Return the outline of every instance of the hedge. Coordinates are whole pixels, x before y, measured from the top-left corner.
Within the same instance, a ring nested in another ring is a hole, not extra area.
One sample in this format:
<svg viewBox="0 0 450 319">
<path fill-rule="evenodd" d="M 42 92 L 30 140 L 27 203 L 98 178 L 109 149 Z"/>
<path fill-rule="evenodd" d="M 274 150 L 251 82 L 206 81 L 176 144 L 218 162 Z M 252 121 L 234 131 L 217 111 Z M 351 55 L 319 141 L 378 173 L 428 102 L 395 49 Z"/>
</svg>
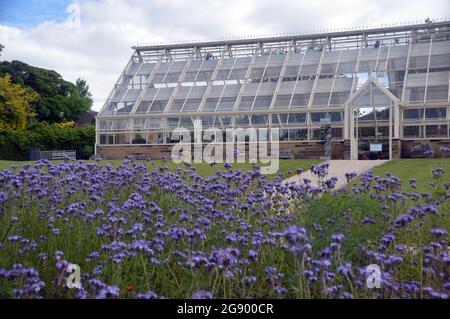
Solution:
<svg viewBox="0 0 450 319">
<path fill-rule="evenodd" d="M 94 153 L 95 137 L 95 126 L 91 125 L 87 125 L 73 128 L 61 128 L 55 125 L 45 124 L 40 124 L 25 131 L 0 130 L 0 160 L 29 160 L 29 148 L 39 148 L 42 150 L 76 150 L 78 159 L 87 159 Z"/>
</svg>

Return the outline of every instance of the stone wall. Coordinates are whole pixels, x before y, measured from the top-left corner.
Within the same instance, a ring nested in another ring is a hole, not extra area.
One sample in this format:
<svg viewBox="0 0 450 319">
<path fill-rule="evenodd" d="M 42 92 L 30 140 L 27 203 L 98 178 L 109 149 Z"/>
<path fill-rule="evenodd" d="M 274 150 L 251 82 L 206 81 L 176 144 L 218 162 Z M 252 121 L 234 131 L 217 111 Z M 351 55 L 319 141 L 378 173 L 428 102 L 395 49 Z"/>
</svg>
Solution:
<svg viewBox="0 0 450 319">
<path fill-rule="evenodd" d="M 170 158 L 172 148 L 174 144 L 162 144 L 160 145 L 129 145 L 124 146 L 102 145 L 97 146 L 97 155 L 108 160 L 119 159 L 123 159 L 128 155 L 142 154 L 142 156 L 148 157 L 154 159 L 159 159 L 163 156 Z M 317 159 L 325 155 L 325 151 L 324 146 L 318 141 L 292 141 L 286 142 L 284 141 L 279 143 L 280 158 L 301 159 Z M 346 140 L 337 140 L 332 142 L 331 149 L 332 159 L 348 159 L 350 155 L 350 143 Z M 246 159 L 248 159 L 248 154 L 249 146 L 247 143 L 245 146 Z M 226 151 L 224 146 L 224 156 Z M 270 143 L 269 145 L 269 153 L 270 151 Z M 193 147 L 191 151 L 193 152 Z"/>
<path fill-rule="evenodd" d="M 401 149 L 402 141 L 399 139 L 393 139 L 392 142 L 392 159 L 397 159 L 401 158 Z"/>
<path fill-rule="evenodd" d="M 97 154 L 106 159 L 122 159 L 131 154 L 142 154 L 153 159 L 159 159 L 163 156 L 170 158 L 173 144 L 162 144 L 160 145 L 150 145 L 108 146 L 102 145 L 97 147 Z M 450 147 L 450 139 L 416 140 L 407 140 L 393 139 L 392 143 L 393 147 L 392 151 L 393 159 L 404 158 L 421 158 L 425 157 L 424 150 L 433 150 L 436 157 L 440 157 L 444 154 L 438 149 L 442 146 Z M 324 145 L 317 141 L 283 141 L 279 143 L 280 154 L 280 158 L 303 159 L 317 159 L 325 155 Z M 350 159 L 350 140 L 332 140 L 331 151 L 332 159 Z M 246 159 L 248 160 L 248 155 L 249 145 L 245 144 Z M 224 147 L 224 156 L 226 151 Z"/>
<path fill-rule="evenodd" d="M 433 150 L 435 154 L 435 157 L 442 157 L 444 154 L 440 151 L 440 147 L 443 146 L 450 147 L 450 139 L 434 139 L 430 140 L 401 140 L 401 158 L 421 158 L 425 157 L 424 152 L 428 150 Z"/>
<path fill-rule="evenodd" d="M 172 145 L 168 144 L 164 145 L 143 145 L 135 146 L 137 145 L 123 146 L 97 146 L 97 156 L 99 156 L 106 160 L 122 160 L 128 155 L 142 154 L 147 157 L 154 159 L 160 159 L 163 155 L 170 159 Z"/>
</svg>

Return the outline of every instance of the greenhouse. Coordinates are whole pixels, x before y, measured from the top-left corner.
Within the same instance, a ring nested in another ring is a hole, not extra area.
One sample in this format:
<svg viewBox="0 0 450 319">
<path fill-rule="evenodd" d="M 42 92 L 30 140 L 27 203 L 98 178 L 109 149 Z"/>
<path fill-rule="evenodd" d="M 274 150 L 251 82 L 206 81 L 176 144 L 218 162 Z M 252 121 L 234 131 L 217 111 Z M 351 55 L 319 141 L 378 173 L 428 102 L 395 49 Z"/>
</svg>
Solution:
<svg viewBox="0 0 450 319">
<path fill-rule="evenodd" d="M 134 46 L 131 56 L 97 118 L 96 153 L 106 158 L 120 158 L 132 154 L 152 157 L 168 154 L 171 146 L 180 141 L 172 137 L 172 129 L 180 127 L 192 130 L 201 123 L 202 128 L 280 128 L 279 145 L 292 158 L 320 157 L 323 150 L 323 126 L 330 128 L 333 158 L 358 159 L 409 157 L 419 156 L 417 150 L 437 147 L 440 142 L 449 144 L 450 110 L 449 98 L 450 60 L 450 21 L 428 21 L 424 23 L 416 23 L 371 29 L 366 28 L 313 34 L 287 35 L 260 38 L 215 40 L 199 42 L 170 43 Z"/>
</svg>

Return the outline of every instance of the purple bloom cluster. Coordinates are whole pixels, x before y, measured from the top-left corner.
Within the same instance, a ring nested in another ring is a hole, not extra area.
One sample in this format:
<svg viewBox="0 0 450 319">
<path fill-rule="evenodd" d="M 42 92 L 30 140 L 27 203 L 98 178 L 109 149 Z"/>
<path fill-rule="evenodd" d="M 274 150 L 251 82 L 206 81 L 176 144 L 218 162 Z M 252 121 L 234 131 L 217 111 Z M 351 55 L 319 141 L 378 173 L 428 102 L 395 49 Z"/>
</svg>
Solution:
<svg viewBox="0 0 450 319">
<path fill-rule="evenodd" d="M 315 187 L 307 180 L 299 184 L 285 184 L 279 176 L 268 180 L 255 164 L 249 173 L 237 170 L 227 163 L 212 176 L 202 178 L 189 162 L 172 172 L 165 166 L 156 167 L 150 162 L 148 166 L 129 158 L 117 166 L 70 161 L 55 164 L 45 160 L 0 172 L 0 277 L 1 297 L 34 298 L 164 298 L 279 298 L 447 298 L 450 290 L 450 251 L 448 242 L 450 201 L 443 168 L 432 171 L 436 191 L 432 193 L 402 192 L 403 181 L 391 174 L 380 177 L 368 172 L 358 178 L 351 172 L 345 176 L 351 187 L 334 192 L 337 178 L 328 178 L 328 163 L 312 166 L 311 171 L 319 186 Z M 70 264 L 78 264 L 81 270 L 81 286 L 71 290 L 66 287 L 67 270 Z M 381 289 L 369 289 L 365 282 L 370 274 L 366 266 L 377 264 L 381 271 Z M 410 179 L 409 184 L 415 188 L 418 180 Z"/>
</svg>

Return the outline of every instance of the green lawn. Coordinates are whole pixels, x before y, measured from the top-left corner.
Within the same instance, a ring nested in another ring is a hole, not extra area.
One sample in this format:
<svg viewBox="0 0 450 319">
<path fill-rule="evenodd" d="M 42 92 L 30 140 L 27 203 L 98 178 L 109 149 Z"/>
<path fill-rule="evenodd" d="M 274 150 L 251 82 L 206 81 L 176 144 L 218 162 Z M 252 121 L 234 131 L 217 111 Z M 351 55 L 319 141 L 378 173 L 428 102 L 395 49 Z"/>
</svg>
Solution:
<svg viewBox="0 0 450 319">
<path fill-rule="evenodd" d="M 373 169 L 374 175 L 382 176 L 386 173 L 390 173 L 401 178 L 404 181 L 403 186 L 403 190 L 408 191 L 414 190 L 409 185 L 409 179 L 414 178 L 418 179 L 416 191 L 431 191 L 432 189 L 429 183 L 432 177 L 431 168 L 441 167 L 445 169 L 446 173 L 443 177 L 444 180 L 450 180 L 450 158 L 445 159 L 407 159 L 393 160 Z M 308 169 L 313 164 L 320 162 L 320 160 L 280 160 L 280 166 L 279 173 L 282 173 L 284 178 L 296 174 L 296 168 Z M 212 167 L 205 163 L 201 164 L 194 164 L 199 175 L 204 176 L 214 175 L 217 170 L 223 169 L 223 164 L 218 164 Z M 158 167 L 164 164 L 173 172 L 179 166 L 184 167 L 184 164 L 176 164 L 170 161 L 164 162 L 158 160 L 154 160 L 149 162 L 143 161 L 138 161 L 149 165 L 153 165 Z M 20 162 L 10 161 L 0 161 L 0 170 L 11 168 L 12 165 L 16 164 L 20 166 L 26 163 L 34 163 L 27 161 Z M 247 171 L 251 169 L 252 164 L 248 163 L 234 163 L 233 168 Z M 115 166 L 122 162 L 118 160 L 104 161 L 100 163 L 110 163 Z M 277 175 L 269 175 L 270 179 Z"/>
<path fill-rule="evenodd" d="M 428 192 L 432 190 L 432 188 L 429 184 L 432 178 L 432 169 L 439 167 L 444 168 L 445 174 L 442 178 L 442 180 L 450 181 L 450 158 L 442 159 L 435 158 L 433 159 L 405 159 L 393 160 L 386 163 L 375 168 L 373 171 L 375 175 L 382 176 L 386 173 L 390 173 L 402 179 L 403 183 L 402 189 L 406 191 L 415 190 L 409 186 L 409 178 L 417 178 L 417 186 L 416 191 L 424 192 Z"/>
<path fill-rule="evenodd" d="M 313 164 L 319 163 L 321 160 L 311 160 L 299 159 L 297 160 L 280 160 L 279 167 L 279 173 L 283 173 L 283 177 L 288 177 L 296 174 L 296 168 L 308 169 Z M 202 176 L 209 176 L 214 175 L 217 170 L 224 170 L 223 164 L 217 164 L 212 167 L 206 163 L 194 164 L 196 168 L 197 173 Z M 184 167 L 184 164 L 177 164 L 171 161 L 163 162 L 159 160 L 153 160 L 149 162 L 145 161 L 137 161 L 149 165 L 153 165 L 157 167 L 164 165 L 168 167 L 171 171 L 175 171 L 177 167 Z M 26 163 L 34 163 L 29 161 L 22 161 L 18 162 L 12 161 L 0 161 L 0 170 L 11 168 L 11 166 L 15 164 L 20 166 Z M 233 168 L 247 171 L 251 169 L 252 165 L 251 163 L 232 163 Z M 115 166 L 120 164 L 123 161 L 117 160 L 110 161 L 102 161 L 99 163 L 110 163 Z M 273 178 L 276 174 L 268 175 L 269 178 Z"/>
</svg>

